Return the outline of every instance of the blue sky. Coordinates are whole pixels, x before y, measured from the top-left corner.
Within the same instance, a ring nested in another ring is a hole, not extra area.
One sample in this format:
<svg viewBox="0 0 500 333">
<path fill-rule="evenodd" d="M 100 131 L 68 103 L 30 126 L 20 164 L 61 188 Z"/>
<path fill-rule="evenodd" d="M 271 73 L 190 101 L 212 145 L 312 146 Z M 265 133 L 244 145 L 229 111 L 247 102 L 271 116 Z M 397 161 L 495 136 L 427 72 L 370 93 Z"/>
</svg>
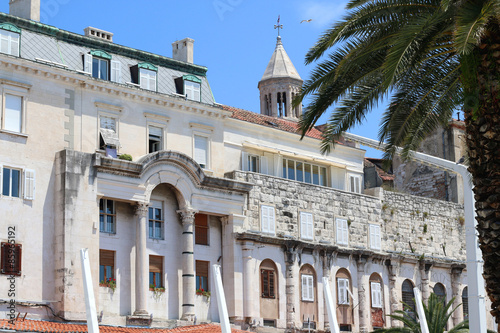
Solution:
<svg viewBox="0 0 500 333">
<path fill-rule="evenodd" d="M 171 57 L 172 53 L 171 43 L 182 38 L 189 37 L 194 39 L 194 63 L 208 67 L 207 74 L 216 102 L 254 111 L 259 112 L 259 93 L 257 87 L 275 47 L 277 32 L 274 28 L 279 14 L 281 23 L 284 27 L 281 32 L 282 40 L 286 50 L 303 80 L 308 78 L 313 65 L 304 66 L 304 57 L 307 51 L 324 31 L 336 20 L 341 18 L 345 12 L 346 0 L 287 0 L 199 0 L 181 1 L 159 0 L 128 1 L 106 0 L 41 0 L 41 22 L 66 30 L 83 34 L 84 27 L 91 26 L 113 32 L 115 43 Z M 381 110 L 374 110 L 369 116 L 364 125 L 350 131 L 353 133 L 376 139 Z M 0 11 L 8 12 L 8 0 L 2 0 L 0 6 Z M 374 150 L 369 150 L 367 156 L 377 157 L 381 154 Z M 323 117 L 319 123 L 325 123 L 328 117 Z M 312 19 L 308 24 L 300 21 Z"/>
</svg>

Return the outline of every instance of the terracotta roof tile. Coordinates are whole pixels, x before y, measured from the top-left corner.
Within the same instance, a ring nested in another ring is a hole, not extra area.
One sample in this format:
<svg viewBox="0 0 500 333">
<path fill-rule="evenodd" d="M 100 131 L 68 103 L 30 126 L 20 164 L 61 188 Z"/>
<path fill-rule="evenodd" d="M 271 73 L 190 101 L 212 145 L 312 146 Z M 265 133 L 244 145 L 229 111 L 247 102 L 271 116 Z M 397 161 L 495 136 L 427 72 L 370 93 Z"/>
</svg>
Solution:
<svg viewBox="0 0 500 333">
<path fill-rule="evenodd" d="M 10 324 L 7 319 L 0 320 L 0 329 L 5 329 L 23 332 L 72 333 L 83 333 L 87 332 L 87 326 L 84 324 L 80 324 L 64 323 L 44 321 L 30 320 L 19 320 L 15 321 L 14 325 Z M 178 327 L 174 329 L 159 329 L 151 328 L 129 327 L 120 327 L 99 325 L 100 332 L 109 333 L 176 333 L 189 332 L 210 333 L 221 332 L 221 326 L 214 324 L 204 324 L 200 325 L 197 325 Z M 232 333 L 242 333 L 242 330 L 232 329 Z"/>
<path fill-rule="evenodd" d="M 289 132 L 298 134 L 298 123 L 294 121 L 268 116 L 237 108 L 225 105 L 220 105 L 224 110 L 232 112 L 232 118 L 256 124 Z M 321 131 L 316 128 L 313 128 L 305 134 L 307 135 L 305 136 L 317 139 L 322 139 L 322 135 Z"/>
<path fill-rule="evenodd" d="M 395 175 L 384 170 L 380 167 L 383 163 L 384 161 L 383 159 L 371 158 L 365 158 L 364 161 L 365 167 L 375 167 L 376 171 L 383 181 L 394 181 L 395 177 Z"/>
</svg>

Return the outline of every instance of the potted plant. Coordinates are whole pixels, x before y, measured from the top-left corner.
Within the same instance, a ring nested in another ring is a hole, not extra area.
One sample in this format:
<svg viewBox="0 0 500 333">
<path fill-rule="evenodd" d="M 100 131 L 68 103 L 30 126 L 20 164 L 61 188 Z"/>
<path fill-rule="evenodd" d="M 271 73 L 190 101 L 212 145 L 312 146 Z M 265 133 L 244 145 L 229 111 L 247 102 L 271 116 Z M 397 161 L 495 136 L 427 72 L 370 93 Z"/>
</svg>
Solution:
<svg viewBox="0 0 500 333">
<path fill-rule="evenodd" d="M 197 295 L 201 295 L 206 297 L 210 297 L 211 293 L 210 291 L 206 291 L 202 288 L 198 289 L 197 288 L 196 293 Z"/>
<path fill-rule="evenodd" d="M 100 281 L 99 286 L 103 287 L 107 287 L 107 288 L 111 289 L 112 292 L 114 292 L 116 288 L 116 279 L 112 278 L 110 278 Z"/>
</svg>

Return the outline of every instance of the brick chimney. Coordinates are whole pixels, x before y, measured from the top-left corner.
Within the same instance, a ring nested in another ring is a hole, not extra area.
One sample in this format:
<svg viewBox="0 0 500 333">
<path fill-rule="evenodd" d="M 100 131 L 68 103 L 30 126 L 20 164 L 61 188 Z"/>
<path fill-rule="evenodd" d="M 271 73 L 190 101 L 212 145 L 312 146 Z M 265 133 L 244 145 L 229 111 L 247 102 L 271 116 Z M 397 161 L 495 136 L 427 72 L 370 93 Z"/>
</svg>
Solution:
<svg viewBox="0 0 500 333">
<path fill-rule="evenodd" d="M 10 0 L 9 5 L 9 14 L 22 18 L 31 20 L 36 21 L 40 21 L 40 0 Z"/>
<path fill-rule="evenodd" d="M 194 40 L 190 38 L 185 38 L 183 39 L 172 43 L 172 58 L 176 60 L 182 61 L 184 62 L 193 63 L 193 48 Z"/>
</svg>

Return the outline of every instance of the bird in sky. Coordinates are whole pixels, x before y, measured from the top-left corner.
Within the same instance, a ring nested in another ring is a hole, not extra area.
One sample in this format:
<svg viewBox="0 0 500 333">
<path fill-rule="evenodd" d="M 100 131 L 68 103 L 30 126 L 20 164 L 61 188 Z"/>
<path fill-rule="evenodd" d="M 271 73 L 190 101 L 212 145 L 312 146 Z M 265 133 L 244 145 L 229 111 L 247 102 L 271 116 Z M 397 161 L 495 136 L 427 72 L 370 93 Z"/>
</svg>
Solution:
<svg viewBox="0 0 500 333">
<path fill-rule="evenodd" d="M 313 19 L 310 19 L 306 20 L 302 20 L 300 23 L 306 22 L 307 23 L 311 22 L 312 20 Z"/>
</svg>

